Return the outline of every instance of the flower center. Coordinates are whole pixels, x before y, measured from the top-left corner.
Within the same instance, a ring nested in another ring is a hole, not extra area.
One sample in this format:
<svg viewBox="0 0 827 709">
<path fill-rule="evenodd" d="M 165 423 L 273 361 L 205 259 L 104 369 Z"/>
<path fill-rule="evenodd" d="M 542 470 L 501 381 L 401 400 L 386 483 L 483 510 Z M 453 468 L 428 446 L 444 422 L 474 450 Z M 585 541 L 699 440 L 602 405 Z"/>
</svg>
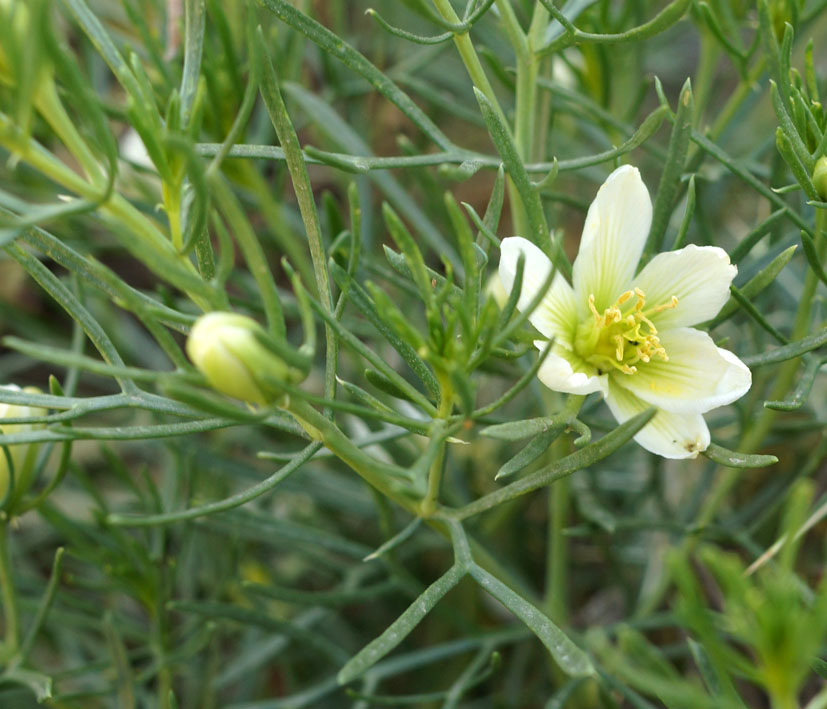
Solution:
<svg viewBox="0 0 827 709">
<path fill-rule="evenodd" d="M 589 295 L 589 305 L 593 318 L 579 324 L 574 338 L 574 350 L 583 359 L 597 368 L 599 375 L 616 369 L 625 374 L 634 374 L 637 370 L 636 363 L 648 362 L 655 356 L 665 361 L 669 359 L 657 335 L 657 329 L 650 319 L 651 315 L 677 306 L 678 299 L 674 294 L 668 302 L 649 308 L 645 307 L 645 294 L 638 287 L 622 294 L 613 305 L 600 314 L 596 308 L 594 294 Z M 633 306 L 629 302 L 634 297 L 638 298 Z"/>
</svg>

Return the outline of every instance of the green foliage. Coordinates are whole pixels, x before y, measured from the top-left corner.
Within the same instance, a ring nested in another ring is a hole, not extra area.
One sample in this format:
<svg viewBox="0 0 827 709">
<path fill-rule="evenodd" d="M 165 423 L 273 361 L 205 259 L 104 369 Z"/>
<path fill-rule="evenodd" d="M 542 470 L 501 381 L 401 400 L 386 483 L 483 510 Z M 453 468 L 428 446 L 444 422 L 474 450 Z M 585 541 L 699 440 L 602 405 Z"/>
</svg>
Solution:
<svg viewBox="0 0 827 709">
<path fill-rule="evenodd" d="M 4 418 L 0 438 L 10 490 L 0 505 L 0 705 L 74 707 L 530 706 L 565 707 L 821 707 L 827 705 L 827 589 L 823 575 L 825 443 L 826 125 L 823 47 L 827 5 L 817 0 L 610 2 L 606 0 L 383 0 L 354 2 L 171 0 L 0 0 L 0 310 L 4 348 L 0 356 Z M 588 203 L 609 171 L 623 161 L 638 165 L 655 198 L 644 258 L 691 243 L 722 246 L 740 269 L 727 304 L 705 327 L 753 370 L 753 388 L 741 401 L 707 415 L 714 441 L 699 458 L 664 462 L 631 440 L 657 414 L 653 408 L 616 425 L 597 396 L 562 395 L 543 387 L 536 376 L 553 351 L 528 321 L 556 273 L 568 277 Z M 529 264 L 518 260 L 512 293 L 498 294 L 499 239 L 515 233 L 537 244 L 556 266 L 526 308 L 516 307 Z M 211 342 L 209 372 L 187 359 L 186 339 L 200 315 L 228 311 L 253 334 L 241 350 Z M 263 393 L 239 402 L 218 392 L 245 392 L 231 377 L 245 368 Z"/>
</svg>

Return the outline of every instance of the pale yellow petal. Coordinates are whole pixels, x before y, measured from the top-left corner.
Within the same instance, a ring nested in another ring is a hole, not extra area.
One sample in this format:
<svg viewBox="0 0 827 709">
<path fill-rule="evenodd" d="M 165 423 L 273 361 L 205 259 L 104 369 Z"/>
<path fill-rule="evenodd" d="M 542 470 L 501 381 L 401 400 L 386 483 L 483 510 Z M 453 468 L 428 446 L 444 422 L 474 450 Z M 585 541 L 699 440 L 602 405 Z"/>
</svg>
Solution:
<svg viewBox="0 0 827 709">
<path fill-rule="evenodd" d="M 658 328 L 662 329 L 695 325 L 713 318 L 727 301 L 730 294 L 729 288 L 737 272 L 737 267 L 733 265 L 725 251 L 718 247 L 690 245 L 680 250 L 658 254 L 649 262 L 635 279 L 635 285 L 644 292 L 647 309 L 669 303 L 673 296 L 678 297 L 675 308 L 665 308 L 650 316 Z"/>
<path fill-rule="evenodd" d="M 709 334 L 690 328 L 678 328 L 659 332 L 660 341 L 668 356 L 667 362 L 656 358 L 647 363 L 637 363 L 637 373 L 629 375 L 618 374 L 617 382 L 643 400 L 662 409 L 676 413 L 703 413 L 717 407 L 731 403 L 745 394 L 751 386 L 751 372 L 733 353 L 715 346 Z"/>
<path fill-rule="evenodd" d="M 584 395 L 595 392 L 601 392 L 605 395 L 608 390 L 608 375 L 599 375 L 595 367 L 583 362 L 574 352 L 562 345 L 554 345 L 551 352 L 547 355 L 540 368 L 537 376 L 544 385 L 553 390 L 559 392 Z M 535 345 L 542 351 L 548 343 L 543 341 L 536 341 Z"/>
<path fill-rule="evenodd" d="M 534 298 L 547 280 L 552 268 L 551 262 L 537 246 L 522 237 L 511 237 L 503 240 L 500 247 L 501 251 L 499 273 L 503 286 L 509 294 L 512 289 L 517 270 L 518 259 L 522 253 L 525 257 L 522 288 L 517 307 L 521 312 L 528 308 Z M 577 325 L 577 318 L 573 291 L 562 275 L 558 273 L 553 278 L 551 284 L 539 304 L 529 316 L 529 320 L 545 337 L 570 345 Z"/>
<path fill-rule="evenodd" d="M 615 170 L 602 185 L 589 209 L 584 227 L 578 254 L 573 266 L 573 285 L 581 318 L 588 314 L 588 297 L 594 293 L 596 307 L 601 312 L 612 305 L 631 283 L 647 238 L 651 222 L 652 208 L 650 197 L 637 169 L 627 164 Z"/>
<path fill-rule="evenodd" d="M 675 459 L 694 458 L 708 447 L 711 435 L 701 414 L 679 414 L 658 410 L 654 417 L 635 435 L 634 440 L 644 448 L 662 457 Z M 606 401 L 615 418 L 621 423 L 649 408 L 650 405 L 629 391 L 617 385 L 612 377 L 609 386 L 609 392 Z"/>
</svg>

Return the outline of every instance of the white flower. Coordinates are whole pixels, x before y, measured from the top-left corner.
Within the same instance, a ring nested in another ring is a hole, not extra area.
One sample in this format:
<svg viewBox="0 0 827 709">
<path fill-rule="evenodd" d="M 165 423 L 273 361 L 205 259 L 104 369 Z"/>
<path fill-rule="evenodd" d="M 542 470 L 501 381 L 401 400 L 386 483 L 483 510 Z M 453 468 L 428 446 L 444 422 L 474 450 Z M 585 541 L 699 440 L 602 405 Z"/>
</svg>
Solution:
<svg viewBox="0 0 827 709">
<path fill-rule="evenodd" d="M 710 434 L 701 414 L 734 401 L 750 390 L 751 371 L 732 352 L 716 347 L 708 334 L 690 327 L 714 317 L 729 298 L 729 287 L 738 270 L 720 247 L 690 245 L 677 251 L 657 254 L 636 276 L 637 266 L 649 232 L 652 210 L 649 194 L 636 167 L 621 166 L 608 177 L 589 208 L 578 253 L 573 266 L 573 287 L 558 273 L 529 320 L 546 337 L 555 341 L 537 376 L 551 390 L 576 394 L 602 392 L 615 418 L 621 423 L 653 405 L 659 411 L 634 439 L 647 450 L 668 458 L 694 458 L 710 444 Z M 520 253 L 525 255 L 523 284 L 517 308 L 526 309 L 549 276 L 552 265 L 540 249 L 524 238 L 515 237 L 502 240 L 499 275 L 507 292 L 512 290 Z M 547 344 L 540 340 L 534 344 L 541 349 Z"/>
<path fill-rule="evenodd" d="M 31 481 L 35 461 L 40 444 L 21 443 L 7 446 L 5 451 L 0 449 L 0 504 L 4 504 L 10 493 L 21 494 L 26 492 Z M 47 409 L 19 404 L 0 403 L 0 433 L 8 435 L 33 431 L 45 428 L 44 423 L 14 424 L 6 424 L 2 422 L 6 419 L 44 417 L 47 413 Z M 0 385 L 1 390 L 38 394 L 43 393 L 35 387 L 27 387 L 21 390 L 16 384 Z M 9 457 L 14 471 L 14 490 L 10 490 L 10 484 L 12 480 Z"/>
</svg>

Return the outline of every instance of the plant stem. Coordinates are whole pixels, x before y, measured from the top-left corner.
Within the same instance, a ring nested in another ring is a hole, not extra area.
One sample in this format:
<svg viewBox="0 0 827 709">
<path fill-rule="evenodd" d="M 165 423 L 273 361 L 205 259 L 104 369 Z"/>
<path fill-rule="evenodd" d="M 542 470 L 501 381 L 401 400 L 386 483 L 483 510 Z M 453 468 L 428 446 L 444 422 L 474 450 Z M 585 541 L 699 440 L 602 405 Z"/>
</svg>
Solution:
<svg viewBox="0 0 827 709">
<path fill-rule="evenodd" d="M 567 587 L 567 575 L 568 556 L 567 541 L 563 533 L 566 524 L 570 501 L 570 482 L 568 478 L 563 478 L 556 484 L 549 487 L 548 498 L 548 530 L 549 540 L 547 546 L 545 608 L 548 615 L 555 623 L 563 625 L 567 623 L 568 610 Z M 561 438 L 551 448 L 556 453 L 565 444 Z"/>
<path fill-rule="evenodd" d="M 704 112 L 708 103 L 716 66 L 720 53 L 719 47 L 710 31 L 701 31 L 700 36 L 700 53 L 696 75 L 692 85 L 695 113 L 693 117 L 693 124 L 696 128 L 701 124 Z"/>
<path fill-rule="evenodd" d="M 507 123 L 504 114 L 472 43 L 468 32 L 454 35 L 454 42 L 470 77 L 473 83 L 490 101 L 504 123 Z M 433 0 L 434 4 L 438 11 L 445 20 L 452 23 L 461 23 L 460 19 L 451 5 L 449 0 Z"/>
<path fill-rule="evenodd" d="M 17 599 L 13 579 L 9 545 L 9 520 L 5 516 L 0 522 L 0 592 L 2 596 L 3 614 L 5 626 L 5 639 L 4 654 L 6 659 L 13 656 L 17 652 L 20 642 L 20 631 Z"/>
<path fill-rule="evenodd" d="M 430 517 L 436 510 L 445 461 L 445 455 L 447 443 L 443 440 L 439 451 L 429 470 L 427 491 L 421 505 L 421 516 Z M 440 378 L 440 405 L 434 422 L 440 431 L 433 431 L 431 435 L 440 435 L 443 423 L 451 414 L 453 409 L 453 388 L 451 383 L 450 376 L 443 374 Z"/>
<path fill-rule="evenodd" d="M 300 143 L 282 97 L 276 72 L 260 31 L 256 37 L 261 45 L 261 54 L 265 58 L 260 88 L 265 105 L 284 152 L 287 164 L 306 234 L 320 302 L 328 313 L 333 313 L 332 293 L 320 223 L 311 185 Z M 325 323 L 325 396 L 333 400 L 336 392 L 336 372 L 338 360 L 338 337 L 329 323 Z M 325 414 L 332 418 L 332 412 L 326 410 Z"/>
<path fill-rule="evenodd" d="M 568 563 L 567 540 L 563 533 L 567 521 L 570 499 L 570 483 L 568 479 L 563 479 L 548 488 L 548 535 L 544 608 L 549 616 L 555 623 L 566 624 L 568 613 L 566 586 L 568 577 L 567 568 Z M 572 418 L 576 417 L 585 400 L 585 395 L 569 395 L 561 413 L 569 414 Z M 565 442 L 562 437 L 556 440 L 550 449 L 555 460 L 566 455 Z"/>
<path fill-rule="evenodd" d="M 417 504 L 413 498 L 403 493 L 400 484 L 396 484 L 396 479 L 408 472 L 399 466 L 382 463 L 360 449 L 330 420 L 304 401 L 291 396 L 284 407 L 292 414 L 312 439 L 321 442 L 340 459 L 348 465 L 368 483 L 401 506 L 413 514 L 417 515 Z"/>
<path fill-rule="evenodd" d="M 79 162 L 89 179 L 100 189 L 104 184 L 105 179 L 99 163 L 67 113 L 52 80 L 44 83 L 36 98 L 37 110 L 59 137 L 69 151 Z"/>
<path fill-rule="evenodd" d="M 509 0 L 496 0 L 496 4 L 501 14 L 506 32 L 516 56 L 516 86 L 514 128 L 515 147 L 524 163 L 529 161 L 533 148 L 535 109 L 537 90 L 538 61 L 534 54 L 530 41 L 522 29 Z M 529 229 L 524 202 L 525 196 L 519 194 L 513 183 L 508 181 L 509 193 L 512 209 L 512 230 L 518 234 L 527 234 Z M 534 15 L 531 28 L 532 36 L 536 37 L 544 11 L 538 3 Z"/>
<path fill-rule="evenodd" d="M 129 236 L 121 238 L 133 254 L 140 249 L 142 253 L 138 255 L 146 265 L 188 294 L 193 301 L 204 310 L 212 310 L 214 306 L 221 307 L 226 299 L 224 295 L 216 292 L 198 276 L 197 270 L 186 255 L 177 253 L 169 241 L 153 222 L 116 191 L 97 208 L 110 221 L 116 223 L 120 232 L 127 232 Z M 33 139 L 20 135 L 9 117 L 0 113 L 0 144 L 42 173 L 65 188 L 90 201 L 97 202 L 102 196 L 100 188 L 90 184 Z M 176 267 L 174 274 L 170 268 L 160 268 L 161 263 Z M 152 258 L 147 255 L 146 250 L 152 251 Z M 185 277 L 188 284 L 182 282 Z M 197 285 L 198 292 L 193 291 Z"/>
<path fill-rule="evenodd" d="M 275 337 L 280 340 L 287 336 L 283 312 L 275 281 L 264 251 L 238 200 L 223 175 L 219 172 L 208 173 L 208 182 L 217 205 L 233 231 L 235 238 L 258 288 L 267 318 L 268 330 Z"/>
<path fill-rule="evenodd" d="M 536 88 L 529 82 L 530 76 L 526 69 L 529 53 L 525 34 L 522 30 L 511 6 L 509 0 L 497 0 L 496 4 L 501 14 L 509 38 L 517 56 L 517 108 L 515 122 L 517 130 L 523 133 L 531 126 L 520 125 L 530 121 L 534 111 L 532 91 L 536 92 Z M 460 55 L 473 84 L 488 98 L 504 125 L 509 125 L 493 89 L 487 77 L 468 33 L 455 34 L 454 41 Z M 508 190 L 512 213 L 512 230 L 519 234 L 528 234 L 528 227 L 522 197 L 516 189 L 513 182 L 508 180 Z M 459 23 L 460 19 L 448 0 L 433 0 L 435 6 L 445 20 L 454 23 Z M 521 157 L 525 158 L 521 145 L 517 142 Z M 521 121 L 521 115 L 528 118 Z M 527 136 L 531 141 L 531 132 Z M 534 72 L 536 84 L 536 68 Z"/>
</svg>

